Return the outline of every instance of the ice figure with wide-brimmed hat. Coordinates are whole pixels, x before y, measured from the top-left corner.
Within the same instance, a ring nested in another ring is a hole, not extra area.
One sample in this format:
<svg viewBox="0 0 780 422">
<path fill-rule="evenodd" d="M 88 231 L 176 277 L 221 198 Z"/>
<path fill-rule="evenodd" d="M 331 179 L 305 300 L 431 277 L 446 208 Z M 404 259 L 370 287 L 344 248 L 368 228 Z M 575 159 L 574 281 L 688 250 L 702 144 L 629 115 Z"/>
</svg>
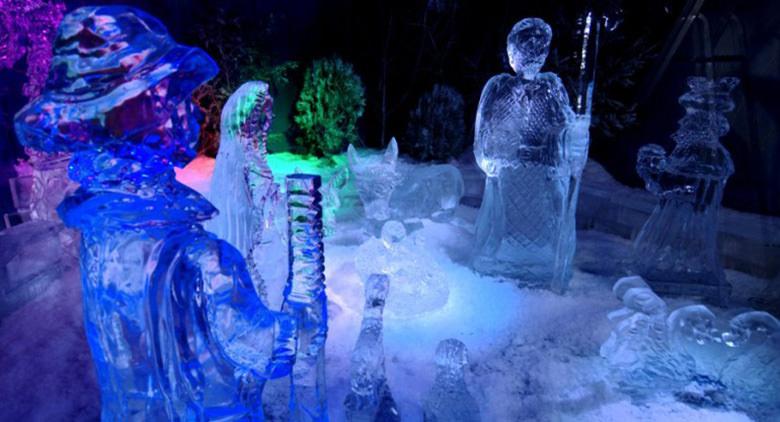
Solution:
<svg viewBox="0 0 780 422">
<path fill-rule="evenodd" d="M 66 224 L 82 232 L 81 266 L 85 329 L 100 383 L 103 420 L 239 420 L 262 419 L 261 393 L 266 379 L 288 374 L 294 357 L 294 323 L 281 313 L 269 311 L 255 291 L 242 256 L 232 245 L 203 230 L 201 223 L 215 215 L 216 209 L 196 192 L 175 181 L 173 169 L 194 159 L 198 133 L 198 112 L 191 100 L 192 90 L 218 73 L 214 61 L 201 50 L 177 44 L 158 20 L 138 10 L 124 6 L 82 7 L 64 16 L 54 46 L 54 57 L 45 90 L 15 116 L 15 129 L 23 145 L 49 152 L 71 151 L 70 175 L 81 187 L 61 203 L 59 213 Z"/>
</svg>

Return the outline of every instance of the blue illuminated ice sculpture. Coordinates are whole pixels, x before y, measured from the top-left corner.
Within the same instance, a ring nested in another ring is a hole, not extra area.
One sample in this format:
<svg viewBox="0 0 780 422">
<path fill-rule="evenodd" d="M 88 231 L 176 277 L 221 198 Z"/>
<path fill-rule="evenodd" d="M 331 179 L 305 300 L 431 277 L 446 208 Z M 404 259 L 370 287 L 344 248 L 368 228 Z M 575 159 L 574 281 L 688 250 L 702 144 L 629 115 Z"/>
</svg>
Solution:
<svg viewBox="0 0 780 422">
<path fill-rule="evenodd" d="M 735 107 L 729 95 L 738 82 L 738 78 L 728 77 L 715 81 L 701 77 L 693 77 L 688 80 L 689 90 L 678 100 L 687 112 L 679 122 L 679 128 L 672 137 L 677 144 L 668 156 L 661 146 L 652 144 L 642 147 L 638 153 L 637 170 L 645 182 L 647 189 L 658 197 L 659 201 L 634 243 L 635 269 L 659 293 L 702 295 L 721 304 L 727 301 L 730 289 L 720 262 L 717 241 L 718 213 L 725 183 L 734 170 L 730 155 L 718 140 L 728 132 L 729 124 L 724 114 Z"/>
<path fill-rule="evenodd" d="M 481 273 L 515 279 L 524 284 L 545 286 L 564 291 L 571 276 L 571 265 L 575 244 L 574 213 L 568 208 L 575 206 L 576 182 L 587 158 L 589 114 L 577 116 L 570 106 L 567 93 L 559 77 L 552 73 L 539 73 L 548 53 L 552 33 L 551 28 L 540 18 L 528 18 L 516 23 L 507 38 L 509 63 L 517 75 L 501 74 L 490 79 L 483 90 L 476 115 L 474 153 L 477 163 L 487 176 L 484 195 L 476 224 L 476 247 L 472 266 Z"/>
<path fill-rule="evenodd" d="M 192 90 L 218 73 L 217 65 L 201 50 L 175 44 L 160 21 L 134 8 L 120 6 L 84 7 L 67 14 L 59 27 L 49 78 L 44 92 L 21 110 L 15 118 L 16 133 L 24 145 L 45 151 L 71 151 L 70 175 L 81 187 L 63 201 L 58 210 L 65 224 L 82 231 L 81 265 L 85 327 L 100 385 L 103 420 L 230 420 L 263 419 L 261 396 L 266 379 L 289 374 L 295 355 L 294 322 L 286 315 L 268 310 L 256 293 L 240 251 L 201 228 L 201 223 L 215 214 L 215 208 L 199 194 L 175 181 L 173 166 L 183 166 L 194 157 L 199 130 L 197 109 L 190 101 Z"/>
</svg>

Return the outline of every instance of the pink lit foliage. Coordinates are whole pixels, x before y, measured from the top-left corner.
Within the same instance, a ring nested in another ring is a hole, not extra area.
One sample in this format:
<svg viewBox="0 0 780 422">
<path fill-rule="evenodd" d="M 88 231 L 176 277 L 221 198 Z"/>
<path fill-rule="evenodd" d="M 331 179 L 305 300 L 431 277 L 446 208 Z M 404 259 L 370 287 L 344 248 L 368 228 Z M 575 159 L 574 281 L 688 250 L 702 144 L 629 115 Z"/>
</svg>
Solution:
<svg viewBox="0 0 780 422">
<path fill-rule="evenodd" d="M 56 31 L 65 11 L 65 5 L 61 1 L 31 0 L 0 0 L 0 69 L 11 68 L 26 55 L 27 69 L 27 81 L 23 88 L 23 94 L 29 98 L 36 97 L 40 92 L 46 80 L 50 65 L 52 53 L 52 41 L 56 35 Z"/>
</svg>

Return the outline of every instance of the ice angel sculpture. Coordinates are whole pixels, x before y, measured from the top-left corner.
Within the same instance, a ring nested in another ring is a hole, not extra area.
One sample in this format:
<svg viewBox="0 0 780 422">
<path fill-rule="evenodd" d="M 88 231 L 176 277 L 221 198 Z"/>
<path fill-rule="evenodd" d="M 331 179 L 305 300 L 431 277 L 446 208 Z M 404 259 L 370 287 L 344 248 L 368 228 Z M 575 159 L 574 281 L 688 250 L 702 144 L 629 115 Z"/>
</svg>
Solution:
<svg viewBox="0 0 780 422">
<path fill-rule="evenodd" d="M 269 311 L 256 293 L 240 251 L 201 228 L 201 223 L 215 215 L 215 208 L 196 192 L 175 181 L 173 166 L 183 166 L 194 157 L 199 130 L 197 109 L 191 101 L 192 90 L 218 73 L 214 61 L 200 49 L 178 45 L 158 20 L 137 9 L 123 6 L 82 7 L 66 15 L 58 29 L 51 69 L 45 90 L 17 114 L 14 127 L 23 145 L 49 152 L 66 151 L 73 153 L 69 174 L 81 187 L 63 201 L 58 210 L 64 223 L 81 231 L 82 292 L 86 332 L 101 389 L 102 420 L 232 420 L 263 419 L 261 396 L 266 379 L 289 374 L 295 355 L 295 324 L 286 314 Z"/>
<path fill-rule="evenodd" d="M 261 81 L 251 81 L 243 84 L 227 101 L 222 110 L 221 121 L 220 144 L 208 198 L 219 211 L 218 215 L 204 224 L 205 228 L 234 245 L 246 259 L 250 273 L 259 291 L 264 295 L 268 283 L 272 289 L 285 286 L 287 266 L 277 264 L 287 256 L 285 206 L 278 184 L 274 183 L 271 170 L 267 163 L 267 135 L 271 124 L 273 100 L 269 93 L 269 86 Z"/>
<path fill-rule="evenodd" d="M 359 335 L 351 356 L 351 364 L 350 391 L 345 400 L 344 404 L 347 420 L 353 422 L 396 422 L 401 420 L 398 410 L 389 388 L 385 374 L 385 360 L 383 342 L 383 311 L 389 287 L 389 276 L 382 274 L 371 274 L 365 282 L 365 301 L 361 326 Z"/>
<path fill-rule="evenodd" d="M 515 279 L 522 283 L 549 286 L 561 291 L 565 289 L 571 276 L 571 264 L 575 243 L 574 213 L 568 212 L 572 175 L 581 172 L 587 158 L 589 116 L 577 117 L 570 106 L 568 96 L 560 79 L 553 73 L 539 73 L 548 53 L 552 32 L 545 22 L 537 18 L 527 18 L 516 24 L 508 35 L 507 46 L 510 65 L 518 75 L 501 74 L 490 79 L 483 90 L 476 117 L 474 153 L 478 164 L 487 176 L 485 190 L 476 225 L 476 241 L 473 267 L 481 273 Z"/>
<path fill-rule="evenodd" d="M 728 299 L 730 289 L 720 263 L 717 242 L 718 213 L 725 183 L 734 170 L 730 155 L 718 140 L 729 131 L 729 123 L 723 114 L 735 108 L 729 94 L 737 84 L 739 79 L 729 77 L 715 81 L 693 76 L 688 81 L 689 91 L 680 97 L 679 101 L 686 111 L 673 138 L 677 145 L 668 156 L 662 147 L 653 144 L 642 147 L 638 153 L 637 170 L 645 182 L 647 189 L 659 198 L 659 202 L 638 235 L 634 245 L 636 271 L 659 293 L 687 294 L 703 296 L 722 304 Z"/>
</svg>

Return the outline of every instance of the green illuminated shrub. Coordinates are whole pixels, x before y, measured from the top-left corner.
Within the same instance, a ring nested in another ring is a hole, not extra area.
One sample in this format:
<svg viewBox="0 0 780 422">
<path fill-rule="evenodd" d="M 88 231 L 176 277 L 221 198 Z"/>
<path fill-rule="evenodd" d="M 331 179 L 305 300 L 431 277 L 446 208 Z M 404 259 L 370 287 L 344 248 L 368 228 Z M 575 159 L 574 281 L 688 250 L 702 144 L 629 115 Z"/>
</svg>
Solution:
<svg viewBox="0 0 780 422">
<path fill-rule="evenodd" d="M 294 118 L 298 131 L 295 142 L 308 153 L 320 156 L 329 156 L 341 152 L 346 144 L 355 141 L 357 137 L 356 122 L 363 112 L 365 103 L 363 86 L 361 80 L 354 72 L 351 65 L 338 58 L 315 60 L 311 67 L 305 74 L 303 87 L 296 105 L 296 114 Z"/>
</svg>

